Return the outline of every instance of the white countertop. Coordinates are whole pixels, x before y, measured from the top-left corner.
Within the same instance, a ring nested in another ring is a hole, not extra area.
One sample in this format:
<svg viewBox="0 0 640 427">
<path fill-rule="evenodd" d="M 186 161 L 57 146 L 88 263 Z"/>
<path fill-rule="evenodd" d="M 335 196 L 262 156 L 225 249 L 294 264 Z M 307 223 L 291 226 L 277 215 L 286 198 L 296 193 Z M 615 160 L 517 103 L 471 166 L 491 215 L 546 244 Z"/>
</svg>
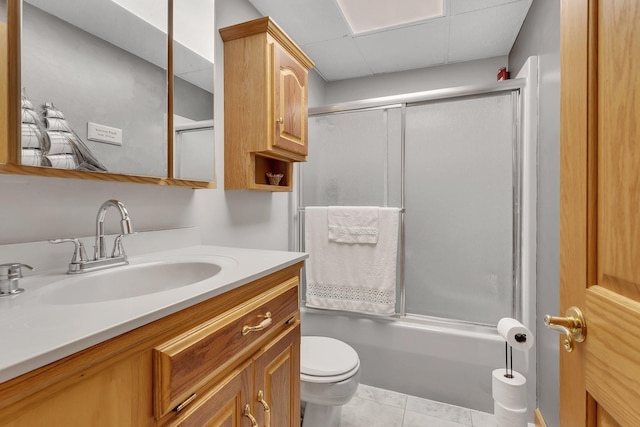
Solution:
<svg viewBox="0 0 640 427">
<path fill-rule="evenodd" d="M 20 287 L 26 291 L 13 297 L 0 297 L 0 323 L 2 330 L 0 337 L 0 383 L 8 380 L 156 320 L 216 296 L 308 258 L 306 253 L 233 248 L 213 246 L 193 246 L 184 248 L 130 257 L 131 266 L 161 261 L 189 261 L 214 262 L 222 266 L 222 270 L 215 276 L 186 286 L 140 296 L 90 303 L 73 303 L 69 304 L 51 301 L 51 290 L 57 281 L 71 278 L 66 273 L 66 265 L 57 270 L 26 277 L 20 280 Z M 81 274 L 84 279 L 110 270 Z"/>
</svg>

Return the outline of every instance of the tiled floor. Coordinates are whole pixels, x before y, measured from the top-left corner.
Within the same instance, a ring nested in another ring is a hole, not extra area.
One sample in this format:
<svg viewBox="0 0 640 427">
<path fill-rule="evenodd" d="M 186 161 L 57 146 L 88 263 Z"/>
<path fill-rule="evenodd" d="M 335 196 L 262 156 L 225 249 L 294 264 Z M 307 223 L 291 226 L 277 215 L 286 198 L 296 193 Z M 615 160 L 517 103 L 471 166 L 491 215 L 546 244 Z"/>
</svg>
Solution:
<svg viewBox="0 0 640 427">
<path fill-rule="evenodd" d="M 360 384 L 356 396 L 346 405 L 342 408 L 341 427 L 470 427 L 495 427 L 493 415 L 486 413 L 441 403 Z M 533 427 L 533 423 L 528 426 Z"/>
</svg>

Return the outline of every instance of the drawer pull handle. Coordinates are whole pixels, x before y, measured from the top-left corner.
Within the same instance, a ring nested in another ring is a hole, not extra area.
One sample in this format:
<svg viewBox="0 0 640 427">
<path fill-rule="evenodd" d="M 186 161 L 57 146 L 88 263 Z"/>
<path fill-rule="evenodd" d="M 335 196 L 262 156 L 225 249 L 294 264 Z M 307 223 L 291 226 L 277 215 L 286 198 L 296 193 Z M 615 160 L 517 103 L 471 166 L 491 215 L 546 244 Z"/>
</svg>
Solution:
<svg viewBox="0 0 640 427">
<path fill-rule="evenodd" d="M 265 427 L 270 427 L 271 425 L 270 418 L 271 420 L 270 412 L 270 408 L 266 401 L 264 399 L 264 393 L 261 389 L 258 393 L 258 402 L 262 404 L 264 409 L 265 417 Z"/>
<path fill-rule="evenodd" d="M 251 423 L 251 427 L 258 427 L 258 424 L 255 418 L 251 413 L 250 406 L 249 404 L 246 404 L 243 411 L 243 416 L 248 417 Z"/>
<path fill-rule="evenodd" d="M 174 409 L 175 412 L 180 412 L 196 398 L 196 394 L 194 393 L 188 398 Z"/>
<path fill-rule="evenodd" d="M 267 312 L 264 316 L 264 320 L 261 321 L 258 325 L 254 326 L 247 326 L 245 325 L 242 330 L 242 334 L 243 336 L 248 334 L 248 333 L 256 331 L 260 331 L 264 329 L 269 326 L 272 322 L 272 316 L 271 312 Z"/>
</svg>

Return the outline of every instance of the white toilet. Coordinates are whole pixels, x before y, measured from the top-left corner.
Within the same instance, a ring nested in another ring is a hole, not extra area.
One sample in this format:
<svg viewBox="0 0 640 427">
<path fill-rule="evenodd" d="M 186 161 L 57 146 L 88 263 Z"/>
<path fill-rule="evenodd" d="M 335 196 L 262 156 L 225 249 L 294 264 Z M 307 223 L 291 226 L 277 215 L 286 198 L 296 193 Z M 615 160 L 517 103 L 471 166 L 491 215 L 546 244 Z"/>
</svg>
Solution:
<svg viewBox="0 0 640 427">
<path fill-rule="evenodd" d="M 360 380 L 360 362 L 357 352 L 349 345 L 339 340 L 327 337 L 315 336 L 302 336 L 301 341 L 301 399 L 304 403 L 305 407 L 302 427 L 338 427 L 340 423 L 341 407 L 350 401 L 355 394 Z"/>
</svg>

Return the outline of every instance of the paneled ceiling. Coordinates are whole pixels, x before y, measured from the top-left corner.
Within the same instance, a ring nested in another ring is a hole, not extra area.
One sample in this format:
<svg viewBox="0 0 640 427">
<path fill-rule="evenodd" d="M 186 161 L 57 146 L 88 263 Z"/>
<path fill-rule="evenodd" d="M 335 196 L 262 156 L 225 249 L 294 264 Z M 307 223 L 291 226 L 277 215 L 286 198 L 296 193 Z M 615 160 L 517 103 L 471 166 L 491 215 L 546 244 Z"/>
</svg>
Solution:
<svg viewBox="0 0 640 427">
<path fill-rule="evenodd" d="M 533 0 L 444 0 L 444 16 L 356 35 L 353 34 L 336 0 L 249 0 L 261 14 L 270 16 L 302 49 L 316 64 L 315 70 L 327 81 L 333 81 L 487 58 L 508 55 L 522 25 Z M 400 8 L 405 0 L 387 0 Z"/>
</svg>

